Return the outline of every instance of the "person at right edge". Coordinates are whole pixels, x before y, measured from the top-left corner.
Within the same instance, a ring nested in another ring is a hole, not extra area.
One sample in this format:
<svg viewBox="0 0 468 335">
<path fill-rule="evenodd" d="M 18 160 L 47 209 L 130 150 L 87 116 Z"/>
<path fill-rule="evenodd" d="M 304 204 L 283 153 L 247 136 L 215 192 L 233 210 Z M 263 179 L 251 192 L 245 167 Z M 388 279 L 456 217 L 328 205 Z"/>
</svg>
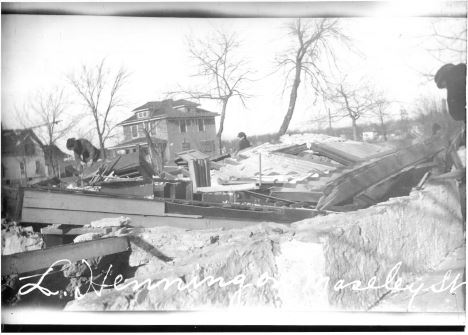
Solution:
<svg viewBox="0 0 468 335">
<path fill-rule="evenodd" d="M 448 64 L 443 65 L 436 73 L 434 79 L 438 88 L 443 89 L 447 89 L 447 102 L 449 113 L 454 120 L 459 121 L 463 121 L 464 131 L 461 145 L 466 146 L 466 138 L 465 140 L 466 132 L 466 75 L 467 73 L 466 64 L 461 63 L 457 65 Z M 462 212 L 464 222 L 466 218 L 466 207 L 465 202 L 466 196 L 465 177 L 463 173 L 463 177 L 460 184 L 460 192 Z"/>
<path fill-rule="evenodd" d="M 447 89 L 447 102 L 449 113 L 454 120 L 459 121 L 463 121 L 463 127 L 464 125 L 462 140 L 460 145 L 466 147 L 466 68 L 466 64 L 461 63 L 457 65 L 449 64 L 445 64 L 436 72 L 434 80 L 439 89 Z M 462 178 L 459 181 L 459 189 L 460 203 L 463 221 L 464 231 L 466 228 L 466 178 L 463 170 Z M 466 269 L 463 274 L 463 281 L 466 281 Z M 465 285 L 463 292 L 466 298 L 466 287 Z M 463 163 L 466 168 L 466 162 L 463 162 Z"/>
</svg>

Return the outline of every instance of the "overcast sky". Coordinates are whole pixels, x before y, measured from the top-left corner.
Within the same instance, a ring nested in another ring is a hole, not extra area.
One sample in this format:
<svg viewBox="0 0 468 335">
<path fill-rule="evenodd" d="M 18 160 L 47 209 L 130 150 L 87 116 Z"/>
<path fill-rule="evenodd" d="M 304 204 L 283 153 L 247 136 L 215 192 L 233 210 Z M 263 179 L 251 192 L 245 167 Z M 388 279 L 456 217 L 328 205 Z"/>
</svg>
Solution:
<svg viewBox="0 0 468 335">
<path fill-rule="evenodd" d="M 37 16 L 9 15 L 2 18 L 2 124 L 7 127 L 20 127 L 14 106 L 20 107 L 34 97 L 35 92 L 65 87 L 70 103 L 68 109 L 71 114 L 81 112 L 84 107 L 78 104 L 65 79 L 66 74 L 77 71 L 82 64 L 94 64 L 104 57 L 113 67 L 124 66 L 131 74 L 124 92 L 126 107 L 115 111 L 114 118 L 119 121 L 131 115 L 131 110 L 145 102 L 164 99 L 167 91 L 193 86 L 195 82 L 192 76 L 197 70 L 187 51 L 186 39 L 188 35 L 202 37 L 217 29 L 223 29 L 237 33 L 242 44 L 237 56 L 246 59 L 255 71 L 256 81 L 247 87 L 250 98 L 245 107 L 235 100 L 228 108 L 225 126 L 225 136 L 232 139 L 240 130 L 250 134 L 277 132 L 287 108 L 290 90 L 284 88 L 284 77 L 281 71 L 275 72 L 275 57 L 288 46 L 290 39 L 284 27 L 291 19 L 206 19 L 184 18 L 146 18 L 79 16 Z M 435 72 L 442 63 L 428 53 L 425 47 L 434 45 L 431 36 L 433 20 L 428 18 L 396 18 L 375 17 L 367 18 L 339 19 L 344 31 L 351 37 L 353 45 L 359 52 L 353 52 L 336 45 L 336 52 L 342 71 L 354 78 L 366 77 L 387 95 L 388 99 L 399 102 L 395 109 L 405 107 L 410 112 L 415 101 L 422 96 L 432 96 L 439 100 L 444 94 L 433 83 L 422 76 L 421 72 Z M 320 106 L 314 106 L 312 92 L 301 89 L 291 128 L 310 122 L 320 111 Z M 450 31 L 462 25 L 465 20 L 447 18 L 438 21 L 443 30 Z M 202 101 L 202 107 L 216 112 L 220 112 L 220 106 L 212 102 Z M 464 60 L 453 57 L 445 61 L 457 63 Z M 84 120 L 77 126 L 85 128 L 88 121 Z"/>
</svg>

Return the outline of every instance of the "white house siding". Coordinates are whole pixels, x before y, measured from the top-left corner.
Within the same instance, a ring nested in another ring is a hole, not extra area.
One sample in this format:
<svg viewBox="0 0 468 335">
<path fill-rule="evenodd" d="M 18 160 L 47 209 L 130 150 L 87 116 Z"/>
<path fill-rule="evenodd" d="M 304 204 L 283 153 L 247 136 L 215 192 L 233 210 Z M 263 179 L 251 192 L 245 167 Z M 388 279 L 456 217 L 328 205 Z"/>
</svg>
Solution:
<svg viewBox="0 0 468 335">
<path fill-rule="evenodd" d="M 48 175 L 43 150 L 37 145 L 35 145 L 35 156 L 25 156 L 26 165 L 26 176 L 23 174 L 21 172 L 20 164 L 23 160 L 23 156 L 2 155 L 2 163 L 4 176 L 2 176 L 2 181 L 7 183 L 14 184 L 23 184 L 27 183 L 25 179 L 27 175 L 28 183 L 32 183 L 47 179 Z M 39 171 L 36 171 L 36 161 L 40 162 L 39 163 Z"/>
<path fill-rule="evenodd" d="M 186 126 L 186 133 L 181 133 L 178 119 L 170 119 L 167 124 L 168 134 L 168 145 L 167 143 L 169 158 L 171 160 L 175 159 L 177 153 L 189 149 L 195 149 L 213 155 L 219 152 L 218 145 L 216 138 L 216 128 L 214 120 L 205 125 L 205 131 L 199 131 L 198 124 L 196 119 L 191 119 L 189 123 Z M 206 150 L 208 142 L 213 142 L 213 147 L 211 151 Z M 187 142 L 189 144 L 188 148 Z"/>
</svg>

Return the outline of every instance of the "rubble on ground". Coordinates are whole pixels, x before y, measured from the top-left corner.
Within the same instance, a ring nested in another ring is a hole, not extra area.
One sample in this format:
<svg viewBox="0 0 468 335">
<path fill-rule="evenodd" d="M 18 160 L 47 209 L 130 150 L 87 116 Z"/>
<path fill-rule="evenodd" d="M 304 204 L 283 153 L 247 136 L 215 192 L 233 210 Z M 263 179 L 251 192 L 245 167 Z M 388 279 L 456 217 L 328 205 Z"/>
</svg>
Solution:
<svg viewBox="0 0 468 335">
<path fill-rule="evenodd" d="M 196 289 L 178 290 L 176 284 L 167 290 L 162 288 L 152 289 L 142 287 L 134 291 L 130 287 L 122 291 L 108 290 L 100 297 L 91 291 L 83 299 L 69 302 L 65 310 L 192 310 L 234 307 L 268 307 L 313 310 L 359 310 L 364 311 L 378 303 L 389 291 L 385 289 L 362 292 L 346 289 L 335 291 L 331 286 L 320 286 L 320 281 L 327 276 L 332 284 L 341 279 L 348 283 L 358 279 L 366 284 L 373 275 L 382 284 L 392 267 L 400 261 L 404 263 L 398 275 L 408 284 L 416 276 L 433 270 L 444 256 L 464 244 L 463 227 L 455 183 L 430 184 L 423 191 L 415 191 L 407 197 L 392 199 L 376 206 L 353 213 L 338 213 L 306 220 L 294 224 L 290 227 L 278 224 L 261 224 L 242 229 L 193 231 L 167 227 L 147 229 L 130 237 L 132 248 L 129 261 L 131 266 L 139 266 L 134 276 L 126 281 L 136 280 L 140 283 L 149 278 L 155 283 L 162 279 L 174 280 L 181 279 L 184 283 L 201 282 L 209 276 L 221 277 L 228 281 L 240 275 L 245 275 L 237 281 L 244 284 L 257 283 L 263 278 L 274 278 L 276 285 L 272 285 L 273 281 L 262 286 L 249 286 L 239 290 L 239 284 L 226 287 L 203 285 Z"/>
</svg>

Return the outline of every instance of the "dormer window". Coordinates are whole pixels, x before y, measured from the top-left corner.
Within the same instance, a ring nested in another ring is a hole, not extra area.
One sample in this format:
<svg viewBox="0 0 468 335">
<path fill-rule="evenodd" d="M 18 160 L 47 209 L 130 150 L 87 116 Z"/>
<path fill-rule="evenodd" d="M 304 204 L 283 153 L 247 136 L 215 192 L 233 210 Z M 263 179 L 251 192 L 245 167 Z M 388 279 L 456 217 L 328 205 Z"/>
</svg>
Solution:
<svg viewBox="0 0 468 335">
<path fill-rule="evenodd" d="M 149 113 L 148 111 L 144 111 L 142 112 L 137 112 L 136 115 L 137 113 L 137 118 L 144 118 L 148 117 Z"/>
<path fill-rule="evenodd" d="M 174 108 L 182 112 L 187 113 L 192 113 L 196 112 L 196 107 L 184 105 L 179 105 L 181 106 L 175 106 Z"/>
</svg>

